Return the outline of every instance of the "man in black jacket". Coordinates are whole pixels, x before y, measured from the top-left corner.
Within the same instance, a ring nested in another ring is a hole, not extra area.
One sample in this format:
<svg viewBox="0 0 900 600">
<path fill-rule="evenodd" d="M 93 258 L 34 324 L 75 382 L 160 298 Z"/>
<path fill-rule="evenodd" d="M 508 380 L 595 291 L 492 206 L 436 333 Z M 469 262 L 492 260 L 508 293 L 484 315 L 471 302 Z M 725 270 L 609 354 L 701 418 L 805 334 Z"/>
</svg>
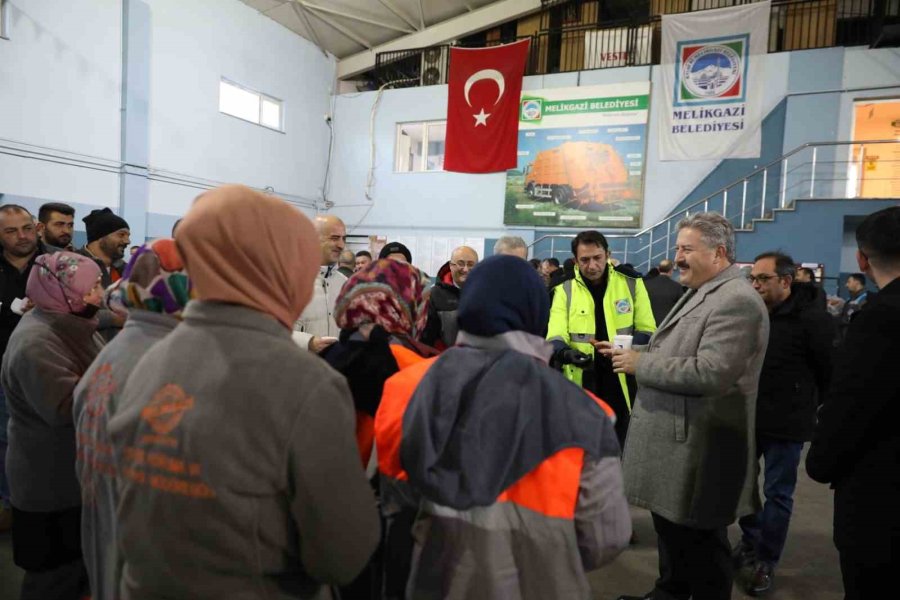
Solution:
<svg viewBox="0 0 900 600">
<path fill-rule="evenodd" d="M 21 206 L 12 204 L 0 205 L 0 358 L 1 360 L 12 332 L 21 318 L 21 313 L 12 310 L 14 300 L 24 300 L 26 296 L 26 284 L 37 257 L 46 252 L 38 238 L 33 218 L 29 211 Z M 12 512 L 9 506 L 10 492 L 5 472 L 5 458 L 7 447 L 7 424 L 9 418 L 3 393 L 0 388 L 0 533 L 9 530 L 11 526 Z"/>
<path fill-rule="evenodd" d="M 425 344 L 442 350 L 454 345 L 458 334 L 457 314 L 461 291 L 464 284 L 470 272 L 478 262 L 478 254 L 473 248 L 462 246 L 453 250 L 450 261 L 444 266 L 449 268 L 449 274 L 443 267 L 438 274 L 438 279 L 431 291 L 428 313 L 428 318 L 420 340 Z"/>
<path fill-rule="evenodd" d="M 760 378 L 756 408 L 756 454 L 763 457 L 765 466 L 763 490 L 766 502 L 762 510 L 739 520 L 743 535 L 733 554 L 737 567 L 753 565 L 752 575 L 747 585 L 747 592 L 757 597 L 772 590 L 775 570 L 787 536 L 803 443 L 811 439 L 818 400 L 827 388 L 830 375 L 833 323 L 817 298 L 817 293 L 812 284 L 794 282 L 795 264 L 792 258 L 782 253 L 770 252 L 756 257 L 749 279 L 768 309 L 770 322 L 768 345 Z"/>
<path fill-rule="evenodd" d="M 675 266 L 671 260 L 665 259 L 659 263 L 657 268 L 658 274 L 652 277 L 648 275 L 643 280 L 649 297 L 654 318 L 658 327 L 664 319 L 678 301 L 685 289 L 671 278 Z"/>
<path fill-rule="evenodd" d="M 900 386 L 897 379 L 897 367 L 900 354 L 900 210 L 900 206 L 882 210 L 867 217 L 856 231 L 858 265 L 881 289 L 855 317 L 848 328 L 846 337 L 836 356 L 831 388 L 822 407 L 806 462 L 807 473 L 815 480 L 834 487 L 834 542 L 839 552 L 846 599 L 852 600 L 895 596 L 900 565 L 900 437 Z"/>
</svg>

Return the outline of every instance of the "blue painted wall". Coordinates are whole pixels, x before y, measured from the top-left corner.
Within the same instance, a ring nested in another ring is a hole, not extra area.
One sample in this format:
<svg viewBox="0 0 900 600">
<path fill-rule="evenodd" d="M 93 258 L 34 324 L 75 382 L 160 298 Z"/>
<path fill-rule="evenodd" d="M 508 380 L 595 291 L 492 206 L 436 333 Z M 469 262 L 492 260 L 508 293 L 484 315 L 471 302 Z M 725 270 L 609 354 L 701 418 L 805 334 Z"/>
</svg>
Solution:
<svg viewBox="0 0 900 600">
<path fill-rule="evenodd" d="M 757 223 L 755 231 L 751 233 L 737 232 L 737 258 L 739 262 L 752 262 L 754 257 L 766 251 L 779 250 L 786 252 L 798 262 L 816 262 L 825 264 L 826 278 L 838 277 L 842 272 L 842 255 L 848 250 L 855 253 L 855 242 L 841 240 L 851 240 L 855 225 L 865 216 L 887 207 L 900 205 L 900 201 L 882 200 L 867 200 L 819 201 L 799 200 L 795 211 L 777 211 L 774 223 Z M 849 229 L 845 237 L 845 219 L 849 219 Z"/>
</svg>

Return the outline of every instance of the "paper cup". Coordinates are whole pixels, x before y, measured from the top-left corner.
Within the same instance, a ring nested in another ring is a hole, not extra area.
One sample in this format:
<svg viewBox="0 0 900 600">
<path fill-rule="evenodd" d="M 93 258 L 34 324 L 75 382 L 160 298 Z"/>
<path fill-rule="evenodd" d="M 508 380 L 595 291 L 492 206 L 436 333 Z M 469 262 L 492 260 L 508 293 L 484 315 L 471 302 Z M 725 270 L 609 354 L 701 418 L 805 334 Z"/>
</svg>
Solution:
<svg viewBox="0 0 900 600">
<path fill-rule="evenodd" d="M 627 350 L 632 348 L 632 344 L 633 336 L 629 335 L 615 335 L 613 342 L 614 347 Z"/>
</svg>

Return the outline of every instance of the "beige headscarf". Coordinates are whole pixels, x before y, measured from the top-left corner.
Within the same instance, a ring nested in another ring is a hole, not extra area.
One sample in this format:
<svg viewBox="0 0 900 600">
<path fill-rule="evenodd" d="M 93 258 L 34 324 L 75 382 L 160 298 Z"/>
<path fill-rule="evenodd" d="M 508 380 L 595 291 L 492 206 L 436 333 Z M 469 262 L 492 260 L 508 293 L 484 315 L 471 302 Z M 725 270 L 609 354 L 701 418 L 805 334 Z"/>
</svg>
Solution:
<svg viewBox="0 0 900 600">
<path fill-rule="evenodd" d="M 176 242 L 199 299 L 224 302 L 249 307 L 273 316 L 287 328 L 291 328 L 311 298 L 314 280 L 319 268 L 321 251 L 317 234 L 308 218 L 282 200 L 239 185 L 229 185 L 214 189 L 198 197 L 179 226 Z"/>
</svg>

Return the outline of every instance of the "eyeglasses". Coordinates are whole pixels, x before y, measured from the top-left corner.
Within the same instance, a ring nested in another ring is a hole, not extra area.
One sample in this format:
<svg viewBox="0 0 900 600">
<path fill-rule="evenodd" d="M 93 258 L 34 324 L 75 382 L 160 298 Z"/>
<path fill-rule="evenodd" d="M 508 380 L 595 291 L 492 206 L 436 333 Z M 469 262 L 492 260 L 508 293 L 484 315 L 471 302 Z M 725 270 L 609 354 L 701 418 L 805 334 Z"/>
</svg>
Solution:
<svg viewBox="0 0 900 600">
<path fill-rule="evenodd" d="M 465 268 L 473 269 L 477 262 L 471 261 L 465 261 L 459 260 L 461 261 L 451 262 L 450 264 L 460 269 Z"/>
<path fill-rule="evenodd" d="M 770 275 L 768 274 L 761 274 L 756 276 L 752 275 L 748 275 L 747 280 L 752 284 L 757 282 L 761 284 L 765 284 L 768 280 L 773 279 L 780 277 L 779 275 L 775 274 Z"/>
</svg>

